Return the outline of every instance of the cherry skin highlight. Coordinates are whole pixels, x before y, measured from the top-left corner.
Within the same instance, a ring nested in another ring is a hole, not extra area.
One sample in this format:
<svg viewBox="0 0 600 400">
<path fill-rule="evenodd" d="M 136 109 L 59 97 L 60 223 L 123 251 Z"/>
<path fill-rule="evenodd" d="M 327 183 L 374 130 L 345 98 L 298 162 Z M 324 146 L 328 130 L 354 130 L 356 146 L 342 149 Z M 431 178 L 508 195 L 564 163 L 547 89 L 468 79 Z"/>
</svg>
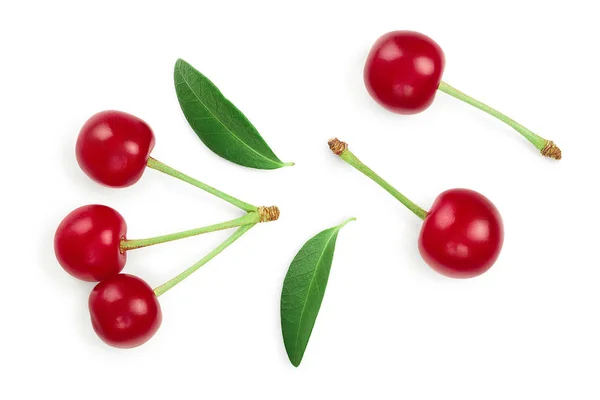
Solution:
<svg viewBox="0 0 600 400">
<path fill-rule="evenodd" d="M 86 281 L 99 281 L 122 271 L 126 261 L 126 253 L 120 249 L 121 240 L 125 238 L 127 228 L 124 218 L 115 210 L 109 207 L 101 205 L 88 205 L 76 209 L 67 215 L 59 225 L 55 233 L 54 242 L 54 248 L 57 259 L 64 270 L 76 278 Z"/>
<path fill-rule="evenodd" d="M 142 345 L 155 335 L 162 322 L 162 313 L 157 297 L 150 286 L 138 277 L 126 274 L 118 274 L 99 283 L 92 291 L 89 298 L 89 308 L 93 329 L 104 342 L 112 346 L 120 348 L 132 348 Z"/>
<path fill-rule="evenodd" d="M 401 114 L 414 114 L 422 111 L 429 107 L 433 101 L 442 77 L 445 64 L 445 58 L 443 52 L 436 42 L 427 36 L 416 32 L 408 31 L 394 31 L 386 34 L 379 38 L 373 46 L 367 58 L 364 70 L 364 79 L 366 87 L 371 96 L 380 104 L 389 110 Z"/>
<path fill-rule="evenodd" d="M 76 157 L 81 168 L 88 176 L 97 182 L 110 187 L 126 187 L 134 184 L 141 178 L 155 143 L 155 137 L 150 127 L 142 120 L 132 115 L 123 112 L 110 110 L 98 113 L 91 117 L 84 125 L 79 134 L 76 145 Z"/>
<path fill-rule="evenodd" d="M 465 189 L 452 189 L 439 194 L 427 215 L 422 226 L 419 239 L 419 250 L 426 263 L 439 273 L 454 278 L 471 278 L 486 272 L 494 263 L 498 257 L 503 244 L 504 233 L 502 219 L 496 207 L 484 196 L 474 191 Z"/>
</svg>

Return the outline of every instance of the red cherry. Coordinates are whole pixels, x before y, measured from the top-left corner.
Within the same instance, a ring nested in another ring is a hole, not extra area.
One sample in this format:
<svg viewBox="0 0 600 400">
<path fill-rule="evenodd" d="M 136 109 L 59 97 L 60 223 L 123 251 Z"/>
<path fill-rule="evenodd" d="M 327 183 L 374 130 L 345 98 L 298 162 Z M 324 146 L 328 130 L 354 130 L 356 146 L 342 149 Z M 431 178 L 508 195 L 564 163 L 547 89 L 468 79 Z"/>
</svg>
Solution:
<svg viewBox="0 0 600 400">
<path fill-rule="evenodd" d="M 153 290 L 146 282 L 135 276 L 126 274 L 118 274 L 107 279 L 96 285 L 89 296 L 89 308 L 93 329 L 104 342 L 112 346 L 120 348 L 131 348 L 136 347 L 146 342 L 156 333 L 162 322 L 162 313 L 158 299 Z"/>
<path fill-rule="evenodd" d="M 109 207 L 101 205 L 88 205 L 76 209 L 67 215 L 57 228 L 54 239 L 54 248 L 56 256 L 61 266 L 70 274 L 79 279 L 87 281 L 98 281 L 119 273 L 124 267 L 126 260 L 126 253 L 120 249 L 121 240 L 125 238 L 127 227 L 123 217 L 115 210 Z"/>
<path fill-rule="evenodd" d="M 502 247 L 504 234 L 501 216 L 495 206 L 484 196 L 474 191 L 465 189 L 451 189 L 439 195 L 424 220 L 419 239 L 419 250 L 426 263 L 440 273 L 450 277 L 459 278 L 469 278 L 477 276 L 487 271 L 494 263 L 498 257 Z"/>
<path fill-rule="evenodd" d="M 429 107 L 433 101 L 441 79 L 445 63 L 444 55 L 440 47 L 430 38 L 420 33 L 409 31 L 394 31 L 386 34 L 379 38 L 373 46 L 368 56 L 364 70 L 364 79 L 367 89 L 373 98 L 383 106 L 391 111 L 402 114 L 412 114 L 420 112 Z"/>
<path fill-rule="evenodd" d="M 84 124 L 77 139 L 76 150 L 77 161 L 84 172 L 91 178 L 99 183 L 113 187 L 126 187 L 132 185 L 141 178 L 155 143 L 154 135 L 150 127 L 142 120 L 132 115 L 118 111 L 104 111 L 94 115 Z"/>
</svg>

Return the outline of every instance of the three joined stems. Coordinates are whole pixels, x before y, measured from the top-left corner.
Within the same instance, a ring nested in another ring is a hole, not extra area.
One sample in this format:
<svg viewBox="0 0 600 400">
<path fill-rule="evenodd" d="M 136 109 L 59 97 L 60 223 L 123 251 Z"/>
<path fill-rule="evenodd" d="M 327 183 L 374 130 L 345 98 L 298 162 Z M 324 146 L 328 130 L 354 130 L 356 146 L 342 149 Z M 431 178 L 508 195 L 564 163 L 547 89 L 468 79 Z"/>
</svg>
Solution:
<svg viewBox="0 0 600 400">
<path fill-rule="evenodd" d="M 154 158 L 150 157 L 147 162 L 148 167 L 161 172 L 199 188 L 239 208 L 247 213 L 245 216 L 228 221 L 203 227 L 165 235 L 144 239 L 131 240 L 123 239 L 121 243 L 121 251 L 135 249 L 216 231 L 237 227 L 239 228 L 227 239 L 200 260 L 170 280 L 154 289 L 156 296 L 160 296 L 186 278 L 215 257 L 258 223 L 277 220 L 279 216 L 279 210 L 276 206 L 266 207 L 257 207 L 238 199 L 162 163 Z"/>
</svg>

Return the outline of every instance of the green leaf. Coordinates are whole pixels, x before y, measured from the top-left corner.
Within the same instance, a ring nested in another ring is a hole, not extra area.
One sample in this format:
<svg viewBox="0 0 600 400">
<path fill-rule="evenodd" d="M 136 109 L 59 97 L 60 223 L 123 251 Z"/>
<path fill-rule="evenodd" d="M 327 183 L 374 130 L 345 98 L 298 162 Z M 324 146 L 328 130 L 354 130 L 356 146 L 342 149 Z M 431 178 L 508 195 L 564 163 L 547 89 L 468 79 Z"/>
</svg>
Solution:
<svg viewBox="0 0 600 400">
<path fill-rule="evenodd" d="M 230 161 L 243 166 L 260 169 L 276 169 L 285 166 L 293 165 L 293 163 L 283 163 L 274 153 L 251 123 L 220 91 L 210 80 L 182 59 L 177 59 L 174 70 L 174 79 L 177 96 L 182 110 L 188 122 L 205 145 L 218 155 Z"/>
<path fill-rule="evenodd" d="M 352 218 L 338 226 L 322 231 L 304 244 L 291 263 L 284 281 L 281 299 L 281 320 L 283 339 L 288 356 L 292 364 L 297 367 L 301 362 L 314 326 L 325 292 L 333 258 L 336 241 L 339 230 L 348 222 L 355 219 Z"/>
</svg>

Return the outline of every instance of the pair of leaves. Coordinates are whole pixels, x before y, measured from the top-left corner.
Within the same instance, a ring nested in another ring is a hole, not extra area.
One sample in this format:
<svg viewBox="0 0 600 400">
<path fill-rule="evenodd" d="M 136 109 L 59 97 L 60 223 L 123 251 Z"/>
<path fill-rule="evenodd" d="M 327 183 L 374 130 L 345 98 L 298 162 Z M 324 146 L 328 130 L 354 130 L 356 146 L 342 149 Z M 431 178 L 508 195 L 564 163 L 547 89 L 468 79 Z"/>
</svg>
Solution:
<svg viewBox="0 0 600 400">
<path fill-rule="evenodd" d="M 313 329 L 325 293 L 333 258 L 337 237 L 340 230 L 345 224 L 355 219 L 352 218 L 338 226 L 322 231 L 304 244 L 291 263 L 284 281 L 281 299 L 281 321 L 284 344 L 289 358 L 292 364 L 297 367 L 301 362 Z"/>
<path fill-rule="evenodd" d="M 284 166 L 293 165 L 293 163 L 284 163 L 277 157 L 245 115 L 231 103 L 209 79 L 184 60 L 180 59 L 175 63 L 174 74 L 174 79 L 177 96 L 182 110 L 189 124 L 206 146 L 218 155 L 230 161 L 243 166 L 260 169 L 276 169 Z"/>
<path fill-rule="evenodd" d="M 179 59 L 176 63 L 174 73 L 175 88 L 181 108 L 189 124 L 206 146 L 218 155 L 230 161 L 243 166 L 260 169 L 277 169 L 294 163 L 283 163 L 274 153 L 243 113 L 230 102 L 209 79 L 183 60 Z M 350 219 L 342 224 L 321 232 L 309 240 L 299 251 L 290 266 L 284 282 L 281 298 L 281 320 L 284 343 L 290 360 L 294 366 L 298 366 L 302 359 L 322 303 L 330 272 L 338 232 Z"/>
</svg>

